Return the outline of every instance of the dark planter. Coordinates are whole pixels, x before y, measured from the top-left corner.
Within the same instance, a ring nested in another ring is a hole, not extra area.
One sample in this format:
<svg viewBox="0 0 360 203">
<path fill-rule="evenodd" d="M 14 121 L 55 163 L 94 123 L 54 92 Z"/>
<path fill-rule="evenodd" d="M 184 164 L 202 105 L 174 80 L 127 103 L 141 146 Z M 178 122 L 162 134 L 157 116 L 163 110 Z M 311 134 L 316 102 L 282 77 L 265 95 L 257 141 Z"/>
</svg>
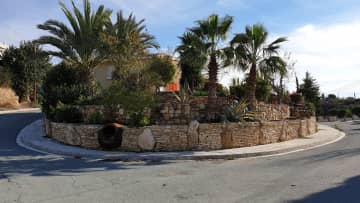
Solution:
<svg viewBox="0 0 360 203">
<path fill-rule="evenodd" d="M 122 125 L 116 123 L 112 123 L 104 126 L 98 133 L 98 141 L 101 147 L 107 150 L 110 150 L 115 149 L 121 146 L 122 142 L 122 135 L 124 130 L 123 129 Z"/>
</svg>

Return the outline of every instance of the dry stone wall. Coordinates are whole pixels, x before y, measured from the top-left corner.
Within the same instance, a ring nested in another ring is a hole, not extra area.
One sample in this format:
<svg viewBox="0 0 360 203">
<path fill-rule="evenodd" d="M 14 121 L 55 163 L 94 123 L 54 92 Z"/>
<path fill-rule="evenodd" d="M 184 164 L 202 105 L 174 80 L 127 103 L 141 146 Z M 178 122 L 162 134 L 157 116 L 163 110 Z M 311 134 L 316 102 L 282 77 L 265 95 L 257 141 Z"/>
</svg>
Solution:
<svg viewBox="0 0 360 203">
<path fill-rule="evenodd" d="M 137 152 L 148 151 L 173 151 L 196 150 L 212 150 L 245 147 L 274 143 L 304 137 L 314 134 L 317 130 L 317 125 L 315 117 L 301 120 L 291 120 L 244 123 L 209 123 L 205 124 L 194 121 L 187 125 L 157 125 L 140 128 L 124 128 L 121 147 L 116 150 Z M 97 132 L 103 127 L 99 125 L 67 124 L 62 123 L 46 122 L 49 136 L 58 141 L 67 144 L 92 149 L 100 149 Z"/>
<path fill-rule="evenodd" d="M 181 103 L 172 97 L 168 96 L 166 99 L 162 99 L 158 105 L 158 107 L 147 111 L 145 113 L 150 119 L 152 124 L 161 125 L 188 125 L 191 121 L 196 120 L 204 120 L 207 116 L 206 105 L 207 107 L 207 97 L 192 97 L 188 103 Z M 290 118 L 290 108 L 288 105 L 280 104 L 272 104 L 258 103 L 255 117 L 259 120 L 263 121 L 267 121 L 282 120 Z M 125 114 L 125 110 L 119 107 L 117 111 L 107 109 L 103 106 L 79 106 L 79 108 L 82 113 L 85 122 L 89 121 L 92 114 L 99 112 L 106 114 L 110 111 L 119 123 L 127 124 L 127 119 Z M 218 112 L 222 112 L 223 109 L 219 108 L 224 106 L 230 102 L 226 97 L 218 97 L 215 105 L 219 107 Z"/>
</svg>

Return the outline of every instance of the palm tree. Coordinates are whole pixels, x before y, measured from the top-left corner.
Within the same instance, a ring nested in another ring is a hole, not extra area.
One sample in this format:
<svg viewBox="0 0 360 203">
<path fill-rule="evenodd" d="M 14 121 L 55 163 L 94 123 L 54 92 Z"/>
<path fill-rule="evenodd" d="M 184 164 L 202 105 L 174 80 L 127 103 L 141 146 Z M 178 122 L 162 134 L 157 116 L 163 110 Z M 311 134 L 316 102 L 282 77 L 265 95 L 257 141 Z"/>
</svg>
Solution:
<svg viewBox="0 0 360 203">
<path fill-rule="evenodd" d="M 263 25 L 259 24 L 256 24 L 252 26 L 246 26 L 244 33 L 236 34 L 234 38 L 232 39 L 231 44 L 235 52 L 236 60 L 240 68 L 245 71 L 249 70 L 249 76 L 247 81 L 248 91 L 247 95 L 250 109 L 255 111 L 256 105 L 256 79 L 258 73 L 267 74 L 267 70 L 270 68 L 276 68 L 276 66 L 280 67 L 280 62 L 281 64 L 283 60 L 278 56 L 278 52 L 281 43 L 287 41 L 287 39 L 283 37 L 278 38 L 274 41 L 269 44 L 266 44 L 268 37 L 268 33 Z"/>
<path fill-rule="evenodd" d="M 203 50 L 203 41 L 192 32 L 186 32 L 180 37 L 181 43 L 176 50 L 179 54 L 179 62 L 181 70 L 181 83 L 184 87 L 188 82 L 189 88 L 193 91 L 196 85 L 197 87 L 201 81 L 202 77 L 201 73 L 205 66 L 207 61 L 207 56 L 201 53 L 201 50 Z"/>
<path fill-rule="evenodd" d="M 137 21 L 134 15 L 130 14 L 128 17 L 124 17 L 121 11 L 117 13 L 116 22 L 114 23 L 110 22 L 106 23 L 106 27 L 105 31 L 101 36 L 101 38 L 104 43 L 104 47 L 103 51 L 108 55 L 108 59 L 112 61 L 115 65 L 118 73 L 121 72 L 128 71 L 133 68 L 134 68 L 140 65 L 137 63 L 142 63 L 148 55 L 148 49 L 153 48 L 159 48 L 158 44 L 155 40 L 154 36 L 147 33 L 146 28 L 144 24 L 144 19 Z"/>
<path fill-rule="evenodd" d="M 222 18 L 215 14 L 213 14 L 204 20 L 200 20 L 196 22 L 197 26 L 190 29 L 189 30 L 187 35 L 193 39 L 195 43 L 190 43 L 196 50 L 196 54 L 194 60 L 201 60 L 205 57 L 208 61 L 209 87 L 208 101 L 208 105 L 209 109 L 213 109 L 215 107 L 217 98 L 216 93 L 217 83 L 217 79 L 220 63 L 221 62 L 229 62 L 223 59 L 227 59 L 229 48 L 222 48 L 223 43 L 226 39 L 231 27 L 233 20 L 232 16 L 226 16 Z M 184 48 L 178 47 L 179 50 Z"/>
<path fill-rule="evenodd" d="M 50 55 L 58 57 L 78 68 L 81 68 L 85 72 L 83 82 L 93 82 L 93 69 L 104 60 L 105 56 L 101 55 L 98 49 L 101 45 L 100 34 L 104 29 L 105 23 L 110 21 L 111 10 L 105 9 L 103 5 L 99 6 L 95 12 L 92 12 L 89 0 L 83 0 L 84 7 L 82 13 L 72 0 L 73 13 L 62 3 L 60 3 L 61 9 L 65 15 L 70 25 L 69 27 L 66 24 L 59 21 L 50 19 L 43 24 L 38 25 L 38 28 L 42 30 L 48 31 L 51 35 L 40 37 L 36 42 L 50 45 L 58 49 L 57 51 L 47 51 Z"/>
</svg>

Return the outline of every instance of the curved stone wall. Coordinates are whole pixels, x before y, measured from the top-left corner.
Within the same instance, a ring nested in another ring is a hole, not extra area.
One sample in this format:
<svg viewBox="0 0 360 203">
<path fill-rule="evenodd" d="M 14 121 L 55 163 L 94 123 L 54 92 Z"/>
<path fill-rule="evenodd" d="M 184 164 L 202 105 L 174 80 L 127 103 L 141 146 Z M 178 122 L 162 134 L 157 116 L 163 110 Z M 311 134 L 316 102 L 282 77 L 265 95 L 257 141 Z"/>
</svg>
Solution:
<svg viewBox="0 0 360 203">
<path fill-rule="evenodd" d="M 173 151 L 196 150 L 212 150 L 245 147 L 274 143 L 308 136 L 317 132 L 317 125 L 315 117 L 302 120 L 290 120 L 247 123 L 219 123 L 205 124 L 194 121 L 187 125 L 158 125 L 139 128 L 128 128 L 124 127 L 124 132 L 122 136 L 122 145 L 116 150 L 137 152 L 146 151 Z M 61 123 L 47 122 L 47 127 L 48 135 L 58 141 L 70 145 L 78 146 L 91 149 L 100 149 L 97 132 L 103 127 L 99 125 L 67 124 Z"/>
</svg>

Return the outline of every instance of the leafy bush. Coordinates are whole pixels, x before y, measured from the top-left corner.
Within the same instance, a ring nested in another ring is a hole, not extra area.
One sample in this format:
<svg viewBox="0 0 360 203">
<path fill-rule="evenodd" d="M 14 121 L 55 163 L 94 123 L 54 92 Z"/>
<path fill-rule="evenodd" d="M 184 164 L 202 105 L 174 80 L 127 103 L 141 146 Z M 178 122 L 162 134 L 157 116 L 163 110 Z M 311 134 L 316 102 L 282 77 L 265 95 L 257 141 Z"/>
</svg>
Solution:
<svg viewBox="0 0 360 203">
<path fill-rule="evenodd" d="M 290 94 L 290 98 L 292 103 L 294 104 L 298 104 L 303 102 L 304 100 L 303 96 L 299 93 L 292 93 L 294 94 Z"/>
<path fill-rule="evenodd" d="M 308 110 L 309 116 L 310 116 L 314 115 L 316 111 L 316 108 L 314 104 L 310 102 L 306 102 L 305 107 L 306 105 L 307 112 Z"/>
<path fill-rule="evenodd" d="M 236 86 L 231 86 L 230 89 L 230 95 L 237 97 L 239 99 L 245 99 L 246 97 L 246 89 L 245 85 L 240 85 Z"/>
<path fill-rule="evenodd" d="M 42 90 L 41 94 L 42 106 L 43 111 L 48 115 L 50 108 L 54 108 L 59 102 L 65 104 L 74 104 L 81 98 L 85 98 L 95 95 L 93 87 L 87 84 L 83 84 L 79 83 L 79 79 L 82 73 L 78 70 L 71 67 L 63 63 L 61 63 L 50 70 L 47 74 L 45 79 L 43 83 Z"/>
<path fill-rule="evenodd" d="M 193 96 L 208 96 L 208 91 L 204 91 L 198 90 L 193 92 Z"/>
<path fill-rule="evenodd" d="M 223 97 L 224 96 L 228 95 L 229 93 L 228 89 L 221 84 L 219 83 L 217 83 L 217 87 L 216 92 L 217 90 L 217 96 Z M 204 91 L 209 91 L 209 82 L 206 82 L 203 89 L 201 90 Z"/>
<path fill-rule="evenodd" d="M 89 124 L 104 124 L 105 122 L 105 118 L 103 114 L 104 113 L 98 112 L 94 112 L 90 114 L 88 119 L 87 122 Z"/>
<path fill-rule="evenodd" d="M 256 89 L 256 96 L 257 100 L 267 102 L 271 94 L 272 87 L 271 87 L 270 83 L 266 80 L 259 79 L 257 80 Z"/>
<path fill-rule="evenodd" d="M 345 117 L 347 117 L 348 118 L 353 116 L 352 111 L 348 108 L 347 107 Z"/>
<path fill-rule="evenodd" d="M 339 118 L 352 117 L 352 113 L 350 109 L 348 108 L 340 108 L 342 109 L 337 109 L 337 115 Z"/>
<path fill-rule="evenodd" d="M 159 75 L 163 84 L 164 85 L 165 85 L 172 81 L 176 73 L 176 68 L 170 56 L 169 57 L 165 56 L 161 57 L 162 56 L 153 56 L 150 61 L 149 68 L 150 71 L 155 73 Z"/>
<path fill-rule="evenodd" d="M 346 109 L 340 109 L 338 110 L 337 111 L 337 116 L 340 118 L 344 118 L 346 114 Z"/>
<path fill-rule="evenodd" d="M 150 123 L 149 119 L 145 116 L 143 112 L 134 112 L 129 115 L 129 126 L 132 127 L 141 127 L 148 126 Z"/>
<path fill-rule="evenodd" d="M 11 76 L 9 72 L 9 71 L 6 70 L 0 66 L 0 87 L 10 87 L 11 85 Z"/>
<path fill-rule="evenodd" d="M 231 104 L 224 107 L 224 111 L 225 119 L 228 121 L 233 122 L 253 121 L 255 120 L 255 116 L 253 112 L 248 111 L 246 102 L 240 101 L 242 102 L 235 102 Z"/>
<path fill-rule="evenodd" d="M 269 98 L 270 97 L 272 88 L 269 82 L 265 80 L 259 79 L 258 78 L 256 85 L 256 96 L 257 100 L 266 102 Z M 237 97 L 239 99 L 246 99 L 247 93 L 248 87 L 247 89 L 246 83 L 241 83 L 237 82 L 237 84 L 230 87 L 230 95 Z"/>
<path fill-rule="evenodd" d="M 356 107 L 352 108 L 352 114 L 359 116 L 360 116 L 360 106 L 354 106 Z"/>
<path fill-rule="evenodd" d="M 104 97 L 103 102 L 105 105 L 107 110 L 105 116 L 107 121 L 115 121 L 117 120 L 116 116 L 113 112 L 118 112 L 120 108 L 125 109 L 125 114 L 129 119 L 129 125 L 136 127 L 140 127 L 148 124 L 148 122 L 145 122 L 144 115 L 145 110 L 151 107 L 155 101 L 154 94 L 150 91 L 146 89 L 134 89 L 131 91 L 125 88 L 119 83 L 115 83 L 104 92 Z"/>
<path fill-rule="evenodd" d="M 53 119 L 55 122 L 68 123 L 79 123 L 83 122 L 83 118 L 82 114 L 79 109 L 73 106 L 69 105 L 62 104 L 60 103 L 53 111 L 52 115 L 54 116 Z"/>
<path fill-rule="evenodd" d="M 330 109 L 328 112 L 329 115 L 332 116 L 338 116 L 338 110 L 336 109 Z"/>
</svg>

